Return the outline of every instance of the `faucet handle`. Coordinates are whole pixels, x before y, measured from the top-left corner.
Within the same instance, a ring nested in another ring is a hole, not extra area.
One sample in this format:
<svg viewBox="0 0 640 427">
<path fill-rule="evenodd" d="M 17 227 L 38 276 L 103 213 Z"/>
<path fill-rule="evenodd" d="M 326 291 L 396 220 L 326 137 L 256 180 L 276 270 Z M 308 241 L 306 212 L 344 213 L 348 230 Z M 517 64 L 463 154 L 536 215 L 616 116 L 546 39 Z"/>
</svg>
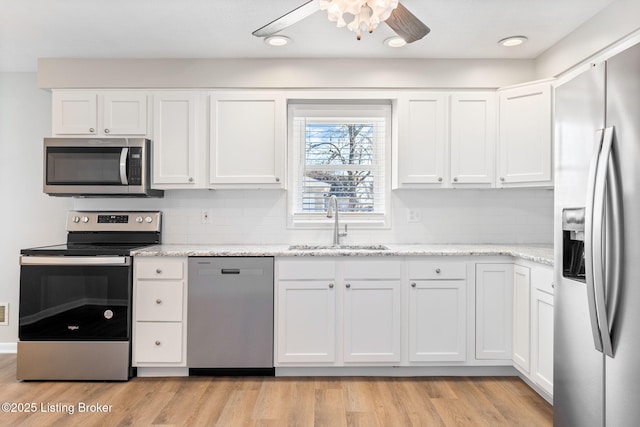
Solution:
<svg viewBox="0 0 640 427">
<path fill-rule="evenodd" d="M 347 236 L 347 224 L 345 224 L 344 227 L 344 233 L 339 233 L 340 238 L 341 237 L 343 237 Z"/>
</svg>

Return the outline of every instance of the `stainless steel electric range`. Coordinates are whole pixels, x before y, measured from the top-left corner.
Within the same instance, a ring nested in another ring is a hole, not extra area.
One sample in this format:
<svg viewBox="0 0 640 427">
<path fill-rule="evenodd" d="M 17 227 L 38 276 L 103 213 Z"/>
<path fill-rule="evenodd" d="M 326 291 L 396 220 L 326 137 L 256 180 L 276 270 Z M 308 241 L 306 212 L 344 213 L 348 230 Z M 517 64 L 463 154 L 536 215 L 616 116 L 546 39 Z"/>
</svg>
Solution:
<svg viewBox="0 0 640 427">
<path fill-rule="evenodd" d="M 134 374 L 131 366 L 132 266 L 131 250 L 161 242 L 161 212 L 106 212 L 72 211 L 67 214 L 67 244 L 21 250 L 20 264 L 19 335 L 17 358 L 17 379 L 22 380 L 127 380 Z"/>
</svg>

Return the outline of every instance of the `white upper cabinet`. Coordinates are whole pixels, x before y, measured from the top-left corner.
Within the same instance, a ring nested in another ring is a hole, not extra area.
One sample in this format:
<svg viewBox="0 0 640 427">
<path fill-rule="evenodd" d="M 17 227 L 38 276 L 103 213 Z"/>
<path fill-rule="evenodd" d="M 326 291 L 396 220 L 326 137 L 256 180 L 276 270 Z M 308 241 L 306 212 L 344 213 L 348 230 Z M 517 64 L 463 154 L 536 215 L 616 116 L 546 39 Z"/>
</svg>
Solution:
<svg viewBox="0 0 640 427">
<path fill-rule="evenodd" d="M 230 91 L 228 92 L 213 92 L 210 96 L 210 186 L 214 188 L 234 187 L 249 188 L 284 188 L 286 156 L 285 152 L 286 122 L 286 108 L 283 94 L 279 92 L 257 91 Z"/>
<path fill-rule="evenodd" d="M 480 184 L 487 187 L 491 187 L 495 179 L 496 114 L 495 101 L 495 92 L 461 92 L 451 94 L 450 168 L 450 182 L 452 186 L 463 186 L 467 184 Z"/>
<path fill-rule="evenodd" d="M 197 91 L 167 91 L 153 93 L 154 136 L 153 147 L 153 187 L 161 189 L 190 188 L 206 188 L 205 169 L 206 160 L 204 138 L 203 122 L 204 111 L 202 104 L 202 94 Z"/>
<path fill-rule="evenodd" d="M 146 136 L 148 116 L 147 111 L 147 93 L 132 91 L 106 91 L 102 92 L 92 91 L 54 91 L 52 95 L 52 113 L 53 133 L 57 135 L 79 135 L 118 136 Z"/>
<path fill-rule="evenodd" d="M 429 187 L 437 188 L 445 185 L 447 150 L 447 94 L 436 92 L 416 92 L 399 95 L 397 113 L 398 120 L 397 167 L 397 187 L 412 187 L 416 184 L 430 184 Z"/>
<path fill-rule="evenodd" d="M 512 88 L 498 90 L 499 108 L 499 151 L 498 186 L 506 187 L 515 186 L 552 186 L 552 105 L 551 82 L 544 82 L 525 85 Z"/>
</svg>

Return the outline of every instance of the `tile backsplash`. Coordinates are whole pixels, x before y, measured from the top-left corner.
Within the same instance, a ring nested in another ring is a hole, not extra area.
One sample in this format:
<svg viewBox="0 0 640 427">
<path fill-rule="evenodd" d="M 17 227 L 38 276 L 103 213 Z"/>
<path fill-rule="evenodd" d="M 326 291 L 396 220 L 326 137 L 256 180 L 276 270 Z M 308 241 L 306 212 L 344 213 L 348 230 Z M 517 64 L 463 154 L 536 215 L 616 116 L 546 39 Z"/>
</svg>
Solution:
<svg viewBox="0 0 640 427">
<path fill-rule="evenodd" d="M 344 243 L 392 243 L 403 244 L 422 243 L 429 244 L 452 243 L 510 243 L 551 244 L 553 240 L 553 191 L 539 189 L 455 190 L 394 190 L 391 196 L 391 229 L 361 230 L 350 228 Z M 285 191 L 257 190 L 174 190 L 165 192 L 165 198 L 153 199 L 74 199 L 74 209 L 137 210 L 161 210 L 163 214 L 163 243 L 194 244 L 256 244 L 331 243 L 332 235 L 328 229 L 296 230 L 287 228 L 287 196 Z M 201 220 L 201 210 L 208 210 L 211 214 L 209 223 L 203 224 Z M 419 222 L 409 222 L 409 211 L 418 212 Z"/>
</svg>

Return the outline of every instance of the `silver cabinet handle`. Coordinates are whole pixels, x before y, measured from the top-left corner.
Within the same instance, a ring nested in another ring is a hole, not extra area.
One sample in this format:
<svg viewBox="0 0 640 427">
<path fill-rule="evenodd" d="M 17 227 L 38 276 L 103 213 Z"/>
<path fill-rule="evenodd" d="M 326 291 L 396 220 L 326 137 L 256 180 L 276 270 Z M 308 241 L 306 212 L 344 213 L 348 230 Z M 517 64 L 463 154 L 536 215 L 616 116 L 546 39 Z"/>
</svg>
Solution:
<svg viewBox="0 0 640 427">
<path fill-rule="evenodd" d="M 161 344 L 162 343 L 158 340 L 156 340 L 155 343 L 156 346 L 160 346 Z"/>
<path fill-rule="evenodd" d="M 161 274 L 162 272 L 162 270 L 158 268 L 158 269 L 155 270 L 157 274 Z"/>
<path fill-rule="evenodd" d="M 94 128 L 90 128 L 89 130 L 91 133 L 95 132 L 95 129 Z"/>
<path fill-rule="evenodd" d="M 275 180 L 276 182 L 280 182 L 280 178 L 278 177 L 276 177 Z"/>
<path fill-rule="evenodd" d="M 190 182 L 194 182 L 194 178 L 193 177 L 189 177 L 188 180 Z"/>
<path fill-rule="evenodd" d="M 330 287 L 331 289 L 335 286 L 334 285 L 333 283 L 329 283 L 328 287 L 329 285 L 329 289 Z"/>
<path fill-rule="evenodd" d="M 415 288 L 417 285 L 415 282 L 412 282 L 411 285 L 411 287 Z"/>
<path fill-rule="evenodd" d="M 438 182 L 442 182 L 443 180 L 443 178 L 442 177 L 438 177 Z"/>
<path fill-rule="evenodd" d="M 505 180 L 505 178 L 503 177 L 501 177 L 499 178 L 501 182 L 504 182 Z"/>
<path fill-rule="evenodd" d="M 454 177 L 453 180 L 454 182 L 458 182 L 458 177 Z"/>
<path fill-rule="evenodd" d="M 108 128 L 104 130 L 105 133 L 109 133 L 110 131 Z"/>
<path fill-rule="evenodd" d="M 440 274 L 441 273 L 441 269 L 440 268 L 436 268 L 435 270 L 436 274 Z"/>
<path fill-rule="evenodd" d="M 161 304 L 162 302 L 162 300 L 160 299 L 156 299 L 156 304 Z"/>
<path fill-rule="evenodd" d="M 552 289 L 553 288 L 555 288 L 555 284 L 553 281 L 551 284 Z"/>
<path fill-rule="evenodd" d="M 346 288 L 350 288 L 352 286 L 348 283 L 344 286 L 346 286 Z"/>
</svg>

